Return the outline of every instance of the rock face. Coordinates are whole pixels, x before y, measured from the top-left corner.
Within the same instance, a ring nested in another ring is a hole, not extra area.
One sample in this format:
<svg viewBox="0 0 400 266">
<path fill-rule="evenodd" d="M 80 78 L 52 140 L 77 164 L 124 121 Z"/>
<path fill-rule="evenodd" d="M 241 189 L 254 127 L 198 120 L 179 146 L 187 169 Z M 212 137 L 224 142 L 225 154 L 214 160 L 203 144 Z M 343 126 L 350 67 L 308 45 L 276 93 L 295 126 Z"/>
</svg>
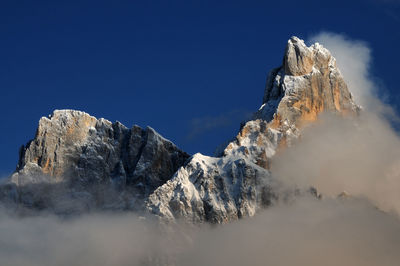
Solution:
<svg viewBox="0 0 400 266">
<path fill-rule="evenodd" d="M 180 168 L 171 180 L 157 189 L 149 197 L 147 201 L 146 207 L 150 212 L 168 220 L 182 219 L 197 223 L 199 222 L 225 223 L 239 218 L 249 216 L 253 216 L 260 207 L 270 205 L 274 196 L 267 185 L 271 184 L 270 175 L 268 171 L 256 165 L 249 163 L 246 159 L 236 158 L 216 158 L 202 155 L 198 153 L 193 156 L 188 164 Z"/>
<path fill-rule="evenodd" d="M 304 45 L 303 41 L 293 36 L 288 42 L 286 49 L 284 58 L 283 62 L 283 66 L 284 70 L 287 75 L 298 76 L 309 74 L 311 72 L 314 65 L 314 56 L 313 51 Z"/>
<path fill-rule="evenodd" d="M 251 120 L 242 124 L 239 134 L 225 149 L 221 157 L 212 157 L 196 154 L 191 157 L 149 127 L 145 129 L 135 126 L 130 129 L 118 122 L 112 123 L 104 119 L 97 119 L 83 112 L 68 110 L 57 110 L 48 118 L 41 118 L 35 138 L 22 148 L 17 169 L 0 195 L 31 206 L 34 201 L 44 208 L 49 208 L 50 195 L 55 193 L 69 195 L 64 202 L 70 202 L 70 198 L 85 198 L 88 205 L 95 201 L 95 205 L 100 207 L 144 210 L 166 220 L 182 219 L 193 222 L 225 223 L 242 217 L 254 215 L 258 209 L 272 204 L 282 196 L 275 192 L 280 183 L 270 172 L 270 158 L 279 150 L 290 146 L 300 135 L 304 126 L 316 120 L 321 112 L 331 112 L 341 115 L 356 115 L 360 109 L 354 102 L 333 57 L 328 50 L 318 43 L 308 47 L 299 38 L 293 37 L 288 41 L 282 66 L 272 70 L 268 76 L 262 104 Z M 107 190 L 103 188 L 112 187 L 117 196 L 108 201 L 104 199 Z M 41 189 L 39 194 L 32 194 L 34 184 L 54 184 Z M 57 193 L 58 184 L 68 184 L 69 191 Z M 102 185 L 100 190 L 92 190 L 98 184 Z"/>
<path fill-rule="evenodd" d="M 302 127 L 308 123 L 316 120 L 319 114 L 323 112 L 332 112 L 342 115 L 357 114 L 360 108 L 355 104 L 339 70 L 337 69 L 335 59 L 328 50 L 318 43 L 308 47 L 299 38 L 293 37 L 288 41 L 282 66 L 271 71 L 268 77 L 262 104 L 251 120 L 245 123 L 234 141 L 229 144 L 224 151 L 222 158 L 213 158 L 198 154 L 194 155 L 188 164 L 180 169 L 171 180 L 156 190 L 149 198 L 147 202 L 147 207 L 152 213 L 171 220 L 182 217 L 194 221 L 206 221 L 224 223 L 246 216 L 251 216 L 261 207 L 269 205 L 280 196 L 273 192 L 276 186 L 269 170 L 270 159 L 279 149 L 291 145 L 292 141 L 300 136 Z"/>
<path fill-rule="evenodd" d="M 108 184 L 123 188 L 127 186 L 135 188 L 137 192 L 144 196 L 150 193 L 156 188 L 167 181 L 190 156 L 179 149 L 171 142 L 162 137 L 150 127 L 143 129 L 135 125 L 130 129 L 118 122 L 114 123 L 104 119 L 97 119 L 83 112 L 70 110 L 55 110 L 51 116 L 40 118 L 39 125 L 35 138 L 25 146 L 21 148 L 19 161 L 16 172 L 11 177 L 12 182 L 20 186 L 43 182 L 54 183 L 65 182 L 78 184 L 83 187 L 95 184 Z"/>
<path fill-rule="evenodd" d="M 308 48 L 301 39 L 293 36 L 288 42 L 284 57 L 283 65 L 271 71 L 268 76 L 262 104 L 258 111 L 254 114 L 253 119 L 245 123 L 234 141 L 229 144 L 223 153 L 227 156 L 232 154 L 249 158 L 252 162 L 265 168 L 269 168 L 269 158 L 273 156 L 278 148 L 288 146 L 299 136 L 302 127 L 316 120 L 319 114 L 326 112 L 335 113 L 341 115 L 356 115 L 361 108 L 355 104 L 339 70 L 336 65 L 336 60 L 327 49 L 317 43 Z"/>
</svg>

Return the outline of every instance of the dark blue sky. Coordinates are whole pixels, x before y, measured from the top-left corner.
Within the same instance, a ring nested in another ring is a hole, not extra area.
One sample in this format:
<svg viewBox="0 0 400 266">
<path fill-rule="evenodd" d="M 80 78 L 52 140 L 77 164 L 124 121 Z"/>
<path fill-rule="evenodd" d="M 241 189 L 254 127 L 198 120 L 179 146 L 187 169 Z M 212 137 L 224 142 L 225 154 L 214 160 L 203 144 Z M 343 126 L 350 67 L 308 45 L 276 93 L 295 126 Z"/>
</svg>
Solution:
<svg viewBox="0 0 400 266">
<path fill-rule="evenodd" d="M 266 75 L 271 68 L 280 65 L 287 40 L 290 36 L 295 35 L 305 39 L 321 31 L 328 31 L 347 35 L 352 38 L 366 41 L 372 49 L 373 63 L 372 72 L 386 86 L 391 104 L 397 104 L 400 99 L 398 83 L 400 55 L 400 2 L 395 0 L 333 1 L 91 1 L 2 1 L 0 3 L 0 52 L 1 130 L 0 175 L 6 175 L 14 170 L 17 160 L 19 147 L 33 137 L 40 117 L 48 115 L 54 109 L 66 108 L 83 110 L 95 116 L 120 121 L 129 127 L 135 124 L 142 126 L 150 125 L 189 153 L 202 152 L 210 155 L 217 145 L 237 133 L 240 121 L 250 112 L 255 111 L 261 103 Z"/>
</svg>

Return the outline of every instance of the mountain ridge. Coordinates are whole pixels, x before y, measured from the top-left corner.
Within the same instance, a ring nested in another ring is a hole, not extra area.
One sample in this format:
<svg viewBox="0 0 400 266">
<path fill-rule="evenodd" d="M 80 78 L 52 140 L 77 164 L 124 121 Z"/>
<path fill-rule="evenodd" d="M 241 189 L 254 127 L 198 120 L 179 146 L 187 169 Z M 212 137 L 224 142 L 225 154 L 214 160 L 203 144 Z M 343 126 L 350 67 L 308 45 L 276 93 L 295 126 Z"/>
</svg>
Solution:
<svg viewBox="0 0 400 266">
<path fill-rule="evenodd" d="M 308 48 L 298 37 L 291 37 L 288 41 L 281 66 L 271 71 L 267 79 L 262 105 L 249 121 L 244 122 L 236 138 L 227 145 L 220 157 L 210 157 L 198 153 L 190 156 L 150 127 L 143 129 L 135 125 L 130 129 L 118 122 L 112 123 L 105 119 L 97 119 L 83 112 L 72 110 L 55 110 L 51 116 L 41 118 L 35 138 L 22 148 L 16 171 L 9 180 L 13 197 L 17 194 L 16 203 L 31 207 L 37 206 L 34 197 L 24 197 L 24 187 L 45 182 L 50 183 L 66 183 L 68 196 L 79 197 L 83 196 L 85 203 L 100 209 L 127 209 L 140 210 L 154 215 L 164 220 L 171 221 L 182 219 L 196 223 L 208 222 L 215 223 L 225 223 L 247 216 L 253 216 L 259 209 L 270 205 L 279 198 L 273 187 L 280 182 L 270 173 L 270 160 L 278 150 L 288 147 L 301 135 L 302 128 L 316 120 L 319 114 L 327 112 L 343 115 L 357 115 L 360 109 L 353 99 L 331 53 L 317 42 Z M 113 197 L 105 204 L 101 198 L 104 193 L 91 189 L 105 186 L 116 191 Z M 42 207 L 46 209 L 46 203 L 37 195 Z"/>
</svg>

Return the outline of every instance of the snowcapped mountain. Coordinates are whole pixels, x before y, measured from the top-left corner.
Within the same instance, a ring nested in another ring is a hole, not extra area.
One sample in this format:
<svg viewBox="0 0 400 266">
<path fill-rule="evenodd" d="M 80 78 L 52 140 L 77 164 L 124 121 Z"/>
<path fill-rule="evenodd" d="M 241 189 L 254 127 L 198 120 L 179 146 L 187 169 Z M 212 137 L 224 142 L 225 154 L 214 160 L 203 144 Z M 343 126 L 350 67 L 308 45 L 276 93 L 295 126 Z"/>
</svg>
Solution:
<svg viewBox="0 0 400 266">
<path fill-rule="evenodd" d="M 166 220 L 182 219 L 193 222 L 225 223 L 242 217 L 254 215 L 258 209 L 271 205 L 279 196 L 274 192 L 274 185 L 277 181 L 270 172 L 271 159 L 279 150 L 289 146 L 300 136 L 304 126 L 315 121 L 323 111 L 342 115 L 356 115 L 361 108 L 355 104 L 331 53 L 318 43 L 308 47 L 298 38 L 292 36 L 287 45 L 282 66 L 272 70 L 268 76 L 262 104 L 250 120 L 244 123 L 234 141 L 228 144 L 220 157 L 209 157 L 199 153 L 190 156 L 150 127 L 143 129 L 135 125 L 130 129 L 118 122 L 114 123 L 104 119 L 97 119 L 83 112 L 70 110 L 55 110 L 51 116 L 41 118 L 35 138 L 21 148 L 17 170 L 2 187 L 2 198 L 28 208 L 50 209 L 58 213 L 80 212 L 92 209 L 125 209 L 145 211 Z"/>
</svg>

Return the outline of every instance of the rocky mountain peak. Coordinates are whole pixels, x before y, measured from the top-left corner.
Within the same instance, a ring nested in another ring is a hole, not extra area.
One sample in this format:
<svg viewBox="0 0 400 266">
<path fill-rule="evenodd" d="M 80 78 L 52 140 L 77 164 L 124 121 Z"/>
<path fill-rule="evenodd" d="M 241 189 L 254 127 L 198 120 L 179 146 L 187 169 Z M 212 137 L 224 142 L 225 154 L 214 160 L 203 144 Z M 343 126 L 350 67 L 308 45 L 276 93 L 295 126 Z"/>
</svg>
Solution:
<svg viewBox="0 0 400 266">
<path fill-rule="evenodd" d="M 266 168 L 270 165 L 267 159 L 274 155 L 276 150 L 280 147 L 290 145 L 292 141 L 298 137 L 303 126 L 308 123 L 315 121 L 322 112 L 329 112 L 341 115 L 358 114 L 359 106 L 355 104 L 339 70 L 336 65 L 336 61 L 329 51 L 321 45 L 316 43 L 308 47 L 303 40 L 293 36 L 288 41 L 283 60 L 283 65 L 271 71 L 268 75 L 262 105 L 250 121 L 246 122 L 241 129 L 235 140 L 228 145 L 224 152 L 225 155 L 234 154 L 240 154 L 252 159 L 254 163 Z"/>
<path fill-rule="evenodd" d="M 307 74 L 311 72 L 314 65 L 314 56 L 313 49 L 306 46 L 304 41 L 294 36 L 289 39 L 286 48 L 283 62 L 283 66 L 285 71 L 288 75 L 299 76 Z"/>
<path fill-rule="evenodd" d="M 303 40 L 302 40 L 294 36 L 289 39 L 286 47 L 282 65 L 284 70 L 287 75 L 296 76 L 300 76 L 310 74 L 313 70 L 313 68 L 320 71 L 325 71 L 331 66 L 336 68 L 335 60 L 332 56 L 329 50 L 328 50 L 318 43 L 316 43 L 308 47 Z"/>
<path fill-rule="evenodd" d="M 118 122 L 113 123 L 103 118 L 97 119 L 84 112 L 72 110 L 55 110 L 51 116 L 40 118 L 38 128 L 34 139 L 21 148 L 19 161 L 16 172 L 12 175 L 12 181 L 19 185 L 44 182 L 53 183 L 71 181 L 82 184 L 99 183 L 111 183 L 121 186 L 130 185 L 135 187 L 143 194 L 149 193 L 154 189 L 168 180 L 179 167 L 185 162 L 189 155 L 182 151 L 171 142 L 160 135 L 153 129 L 149 127 L 144 129 L 135 125 L 130 129 Z"/>
</svg>

